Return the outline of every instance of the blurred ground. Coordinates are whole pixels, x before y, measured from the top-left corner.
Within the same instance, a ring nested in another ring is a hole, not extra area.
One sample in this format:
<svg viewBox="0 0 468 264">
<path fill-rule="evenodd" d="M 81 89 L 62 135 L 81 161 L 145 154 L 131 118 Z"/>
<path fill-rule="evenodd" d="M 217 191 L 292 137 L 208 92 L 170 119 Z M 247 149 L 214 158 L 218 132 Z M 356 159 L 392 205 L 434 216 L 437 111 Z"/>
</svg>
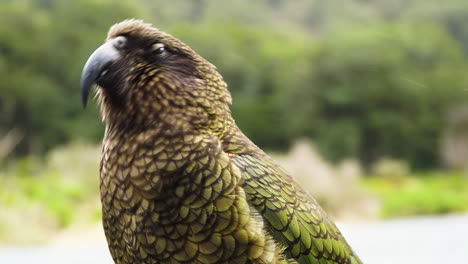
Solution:
<svg viewBox="0 0 468 264">
<path fill-rule="evenodd" d="M 424 217 L 388 220 L 384 221 L 356 223 L 341 223 L 339 226 L 355 250 L 366 264 L 386 264 L 395 263 L 404 264 L 423 263 L 427 264 L 454 263 L 464 263 L 468 246 L 468 215 L 447 215 L 449 216 Z M 101 226 L 95 226 L 90 228 L 78 228 L 65 231 L 46 245 L 42 245 L 26 247 L 0 247 L 0 263 L 7 263 L 24 264 L 28 263 L 45 264 L 112 264 Z"/>
<path fill-rule="evenodd" d="M 449 215 L 445 216 L 436 216 L 398 219 L 358 224 L 343 224 L 339 225 L 341 229 L 348 241 L 359 255 L 365 264 L 409 264 L 420 263 L 429 264 L 452 263 L 466 263 L 466 250 L 468 247 L 468 215 Z"/>
</svg>

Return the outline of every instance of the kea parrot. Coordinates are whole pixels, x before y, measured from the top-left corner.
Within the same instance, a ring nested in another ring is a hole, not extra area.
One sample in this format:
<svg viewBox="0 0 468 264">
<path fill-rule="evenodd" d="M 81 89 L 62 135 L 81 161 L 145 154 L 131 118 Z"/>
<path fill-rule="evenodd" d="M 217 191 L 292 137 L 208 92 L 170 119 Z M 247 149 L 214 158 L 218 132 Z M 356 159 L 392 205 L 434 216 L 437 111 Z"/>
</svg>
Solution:
<svg viewBox="0 0 468 264">
<path fill-rule="evenodd" d="M 100 190 L 104 231 L 113 260 L 118 264 L 183 263 L 238 263 L 357 264 L 361 262 L 331 219 L 311 196 L 284 170 L 243 134 L 236 124 L 230 112 L 231 97 L 226 84 L 214 65 L 207 61 L 180 40 L 140 20 L 130 19 L 110 27 L 106 42 L 92 53 L 84 66 L 81 78 L 82 103 L 85 107 L 90 90 L 96 83 L 96 95 L 105 127 L 100 168 Z"/>
</svg>

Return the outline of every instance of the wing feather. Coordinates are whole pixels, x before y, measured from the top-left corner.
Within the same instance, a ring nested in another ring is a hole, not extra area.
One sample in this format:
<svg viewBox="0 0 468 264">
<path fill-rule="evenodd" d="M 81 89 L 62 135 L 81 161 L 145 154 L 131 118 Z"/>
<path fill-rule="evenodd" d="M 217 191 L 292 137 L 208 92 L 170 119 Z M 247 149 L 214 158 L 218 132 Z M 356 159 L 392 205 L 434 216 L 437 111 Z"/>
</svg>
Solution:
<svg viewBox="0 0 468 264">
<path fill-rule="evenodd" d="M 245 181 L 243 187 L 251 204 L 259 211 L 268 226 L 268 230 L 274 238 L 286 247 L 285 253 L 288 258 L 295 259 L 299 264 L 314 263 L 345 264 L 357 264 L 361 263 L 335 225 L 314 199 L 299 186 L 295 180 L 291 177 L 268 156 L 264 152 L 236 155 L 232 155 L 231 160 L 240 170 Z"/>
</svg>

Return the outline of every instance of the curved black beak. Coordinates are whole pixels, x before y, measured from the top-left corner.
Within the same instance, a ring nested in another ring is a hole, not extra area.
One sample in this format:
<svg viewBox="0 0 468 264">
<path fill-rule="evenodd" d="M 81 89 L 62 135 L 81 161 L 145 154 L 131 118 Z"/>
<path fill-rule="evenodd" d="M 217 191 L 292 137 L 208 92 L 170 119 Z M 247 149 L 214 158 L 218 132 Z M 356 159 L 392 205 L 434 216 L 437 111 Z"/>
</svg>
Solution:
<svg viewBox="0 0 468 264">
<path fill-rule="evenodd" d="M 121 55 L 119 50 L 122 46 L 122 40 L 119 36 L 118 38 L 112 39 L 108 41 L 94 51 L 89 58 L 86 63 L 83 69 L 81 79 L 81 94 L 83 107 L 86 107 L 89 94 L 91 87 L 96 81 L 99 77 L 103 76 L 106 72 L 106 68 L 113 62 L 118 59 Z"/>
</svg>

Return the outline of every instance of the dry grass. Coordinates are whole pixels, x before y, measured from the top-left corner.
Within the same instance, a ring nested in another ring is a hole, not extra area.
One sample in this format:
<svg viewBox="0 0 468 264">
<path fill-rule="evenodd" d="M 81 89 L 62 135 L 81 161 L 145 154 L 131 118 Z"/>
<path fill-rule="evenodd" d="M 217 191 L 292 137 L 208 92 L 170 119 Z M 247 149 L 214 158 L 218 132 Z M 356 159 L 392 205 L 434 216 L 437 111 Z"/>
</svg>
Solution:
<svg viewBox="0 0 468 264">
<path fill-rule="evenodd" d="M 358 162 L 354 160 L 347 160 L 335 167 L 324 160 L 318 153 L 311 142 L 304 140 L 300 140 L 293 146 L 288 154 L 284 155 L 273 155 L 275 160 L 279 162 L 298 182 L 316 198 L 325 210 L 329 212 L 336 218 L 341 219 L 352 220 L 373 219 L 378 217 L 380 213 L 380 204 L 377 198 L 370 195 L 360 187 L 360 180 L 362 173 L 361 168 Z"/>
</svg>

